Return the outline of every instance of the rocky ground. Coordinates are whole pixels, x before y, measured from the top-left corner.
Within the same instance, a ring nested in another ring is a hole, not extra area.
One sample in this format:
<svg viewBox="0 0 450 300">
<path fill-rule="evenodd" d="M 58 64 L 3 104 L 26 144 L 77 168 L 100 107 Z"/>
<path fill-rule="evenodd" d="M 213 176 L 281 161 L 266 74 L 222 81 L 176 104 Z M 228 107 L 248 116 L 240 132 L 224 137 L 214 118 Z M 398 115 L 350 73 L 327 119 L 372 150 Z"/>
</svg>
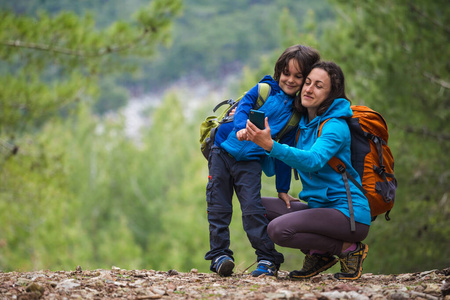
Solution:
<svg viewBox="0 0 450 300">
<path fill-rule="evenodd" d="M 194 269 L 187 273 L 182 273 L 172 269 L 166 272 L 150 270 L 125 270 L 114 267 L 110 270 L 83 270 L 79 267 L 74 271 L 56 271 L 18 272 L 0 273 L 0 299 L 116 299 L 120 298 L 129 299 L 318 299 L 322 300 L 331 299 L 441 299 L 450 300 L 450 268 L 423 272 L 392 275 L 374 275 L 366 272 L 358 281 L 338 281 L 333 279 L 332 274 L 322 274 L 306 281 L 291 281 L 286 278 L 288 272 L 280 271 L 278 278 L 266 277 L 254 278 L 246 274 L 236 274 L 227 278 L 222 278 L 212 273 L 200 273 Z"/>
</svg>

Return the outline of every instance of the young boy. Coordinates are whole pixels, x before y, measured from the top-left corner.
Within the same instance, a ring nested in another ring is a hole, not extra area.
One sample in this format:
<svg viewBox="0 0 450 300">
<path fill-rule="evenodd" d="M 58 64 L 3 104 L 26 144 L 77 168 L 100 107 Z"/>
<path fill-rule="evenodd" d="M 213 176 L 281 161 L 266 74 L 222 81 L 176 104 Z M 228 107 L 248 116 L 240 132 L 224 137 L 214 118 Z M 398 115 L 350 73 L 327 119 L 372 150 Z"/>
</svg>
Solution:
<svg viewBox="0 0 450 300">
<path fill-rule="evenodd" d="M 246 133 L 245 129 L 250 110 L 254 107 L 259 95 L 257 84 L 242 98 L 235 112 L 233 123 L 227 123 L 220 126 L 216 134 L 215 143 L 211 150 L 208 160 L 209 173 L 206 194 L 210 239 L 210 249 L 205 256 L 205 260 L 212 260 L 210 269 L 222 276 L 229 276 L 233 273 L 234 263 L 233 252 L 229 249 L 230 243 L 229 227 L 232 216 L 232 202 L 233 190 L 235 191 L 241 205 L 243 225 L 249 240 L 257 256 L 258 265 L 251 275 L 255 277 L 262 275 L 275 276 L 284 259 L 283 255 L 275 250 L 274 244 L 269 237 L 266 230 L 268 222 L 265 209 L 262 204 L 260 195 L 262 170 L 260 161 L 265 154 L 263 149 L 252 142 L 242 140 Z M 286 124 L 294 111 L 294 100 L 302 85 L 304 77 L 310 72 L 311 66 L 321 58 L 315 49 L 301 45 L 295 45 L 286 49 L 278 59 L 275 65 L 273 78 L 267 75 L 259 82 L 270 84 L 270 93 L 264 105 L 258 109 L 264 112 L 270 124 L 272 137 L 276 135 Z M 277 162 L 277 183 L 282 182 L 290 168 Z M 294 129 L 284 137 L 295 133 Z M 278 192 L 288 193 L 280 190 Z"/>
</svg>

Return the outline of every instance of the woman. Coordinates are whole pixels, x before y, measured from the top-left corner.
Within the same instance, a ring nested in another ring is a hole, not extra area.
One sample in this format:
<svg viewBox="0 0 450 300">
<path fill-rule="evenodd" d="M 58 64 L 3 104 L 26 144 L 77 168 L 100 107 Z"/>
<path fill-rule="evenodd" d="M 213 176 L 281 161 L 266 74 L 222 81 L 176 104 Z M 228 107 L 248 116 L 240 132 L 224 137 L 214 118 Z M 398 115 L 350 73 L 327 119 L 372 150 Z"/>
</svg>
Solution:
<svg viewBox="0 0 450 300">
<path fill-rule="evenodd" d="M 298 196 L 308 204 L 300 202 L 286 193 L 279 193 L 279 198 L 263 198 L 263 204 L 267 210 L 269 219 L 268 234 L 275 243 L 281 246 L 299 249 L 306 254 L 302 270 L 290 272 L 289 277 L 293 279 L 306 279 L 328 269 L 340 260 L 342 271 L 333 276 L 338 279 L 356 280 L 361 276 L 363 259 L 367 256 L 368 246 L 360 242 L 368 235 L 371 219 L 369 205 L 366 196 L 350 181 L 350 188 L 356 226 L 354 232 L 350 228 L 350 216 L 345 186 L 341 175 L 332 169 L 327 163 L 334 155 L 347 165 L 348 172 L 360 183 L 360 178 L 355 170 L 351 167 L 350 156 L 350 132 L 345 119 L 352 116 L 350 103 L 345 94 L 345 85 L 343 73 L 339 66 L 332 62 L 320 62 L 315 64 L 305 81 L 295 106 L 302 114 L 296 140 L 291 143 L 294 147 L 273 141 L 270 136 L 270 129 L 266 118 L 265 130 L 259 130 L 252 122 L 247 122 L 247 138 L 265 149 L 269 156 L 280 160 L 298 171 L 304 188 Z M 329 119 L 322 127 L 320 136 L 318 137 L 319 124 Z"/>
</svg>

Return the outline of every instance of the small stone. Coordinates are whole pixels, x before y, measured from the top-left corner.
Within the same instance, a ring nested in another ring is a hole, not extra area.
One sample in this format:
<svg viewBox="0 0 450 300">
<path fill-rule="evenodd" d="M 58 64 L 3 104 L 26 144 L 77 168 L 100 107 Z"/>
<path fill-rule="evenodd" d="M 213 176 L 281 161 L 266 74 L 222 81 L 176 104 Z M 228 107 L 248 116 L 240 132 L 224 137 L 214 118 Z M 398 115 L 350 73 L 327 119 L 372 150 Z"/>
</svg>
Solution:
<svg viewBox="0 0 450 300">
<path fill-rule="evenodd" d="M 45 288 L 35 283 L 32 283 L 26 287 L 26 291 L 30 293 L 38 293 L 41 297 L 44 293 Z"/>
<path fill-rule="evenodd" d="M 425 271 L 420 273 L 419 276 L 421 277 L 432 274 L 433 273 L 439 270 L 435 269 L 432 269 L 434 270 Z"/>
<path fill-rule="evenodd" d="M 443 297 L 444 295 L 444 297 L 448 295 L 450 295 L 450 281 L 448 282 L 445 281 L 447 280 L 444 280 L 440 289 L 441 291 Z"/>
<path fill-rule="evenodd" d="M 427 294 L 440 294 L 441 290 L 440 286 L 439 285 L 434 283 L 429 283 L 431 284 L 426 284 L 425 288 L 423 292 Z"/>
<path fill-rule="evenodd" d="M 399 292 L 394 292 L 389 295 L 388 299 L 395 300 L 407 300 L 411 298 L 409 294 L 405 292 L 397 291 Z"/>
<path fill-rule="evenodd" d="M 152 290 L 151 291 L 156 294 L 161 295 L 165 295 L 166 293 L 166 291 L 159 288 L 154 287 L 150 289 Z"/>
<path fill-rule="evenodd" d="M 80 283 L 77 281 L 73 279 L 67 279 L 62 281 L 58 284 L 57 288 L 69 290 L 80 286 Z"/>
<path fill-rule="evenodd" d="M 198 273 L 198 269 L 193 268 L 193 270 L 192 268 L 190 272 L 196 274 Z"/>
</svg>

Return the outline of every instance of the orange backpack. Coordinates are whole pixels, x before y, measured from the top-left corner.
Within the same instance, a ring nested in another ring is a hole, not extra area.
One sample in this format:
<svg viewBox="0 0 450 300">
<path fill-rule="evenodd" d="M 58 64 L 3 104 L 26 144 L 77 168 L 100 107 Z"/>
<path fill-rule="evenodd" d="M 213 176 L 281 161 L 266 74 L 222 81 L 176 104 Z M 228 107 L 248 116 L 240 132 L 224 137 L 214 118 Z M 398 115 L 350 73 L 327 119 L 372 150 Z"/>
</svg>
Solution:
<svg viewBox="0 0 450 300">
<path fill-rule="evenodd" d="M 358 173 L 361 179 L 362 185 L 357 182 L 348 172 L 343 162 L 339 159 L 335 157 L 331 158 L 328 163 L 334 170 L 342 175 L 346 189 L 351 220 L 351 228 L 354 232 L 354 222 L 353 208 L 348 180 L 350 180 L 365 194 L 368 199 L 371 211 L 372 221 L 380 214 L 385 213 L 385 219 L 390 221 L 389 212 L 393 207 L 397 185 L 397 181 L 394 175 L 394 158 L 387 144 L 389 135 L 387 125 L 383 117 L 377 112 L 365 106 L 352 105 L 351 108 L 353 112 L 353 116 L 347 120 L 351 135 L 351 162 L 353 167 Z M 329 118 L 320 124 L 319 129 L 318 136 L 320 136 L 322 128 Z"/>
</svg>

